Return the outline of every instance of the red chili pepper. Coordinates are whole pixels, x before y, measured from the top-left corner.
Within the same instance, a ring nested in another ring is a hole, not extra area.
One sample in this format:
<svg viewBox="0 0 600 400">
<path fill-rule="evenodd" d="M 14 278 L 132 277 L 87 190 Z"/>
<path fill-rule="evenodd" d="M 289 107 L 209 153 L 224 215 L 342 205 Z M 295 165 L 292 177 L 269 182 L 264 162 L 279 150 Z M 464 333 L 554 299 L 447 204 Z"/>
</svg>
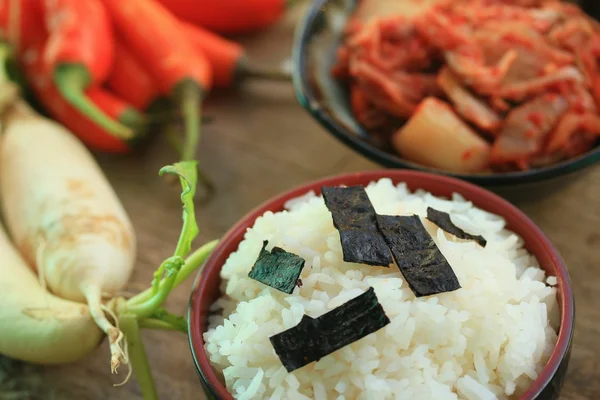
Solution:
<svg viewBox="0 0 600 400">
<path fill-rule="evenodd" d="M 70 104 L 106 130 L 120 139 L 131 139 L 134 134 L 132 130 L 108 116 L 86 96 L 85 90 L 104 81 L 108 75 L 114 59 L 113 33 L 109 16 L 100 0 L 45 0 L 45 19 L 49 37 L 44 52 L 44 59 L 45 67 L 52 77 L 60 93 Z"/>
<path fill-rule="evenodd" d="M 262 30 L 274 24 L 282 18 L 287 7 L 295 2 L 292 0 L 159 0 L 163 5 L 180 18 L 218 33 L 225 34 L 239 34 Z"/>
<path fill-rule="evenodd" d="M 93 150 L 111 153 L 127 153 L 130 149 L 130 144 L 108 133 L 85 115 L 65 101 L 54 84 L 50 80 L 44 84 L 31 85 L 36 96 L 50 116 L 66 127 L 81 139 L 84 144 Z M 103 109 L 106 114 L 124 123 L 131 118 L 136 119 L 137 112 L 125 102 L 115 97 L 103 89 L 96 87 L 86 91 L 86 95 Z M 33 71 L 26 69 L 28 77 Z M 28 78 L 33 82 L 33 78 Z"/>
<path fill-rule="evenodd" d="M 245 78 L 259 78 L 279 80 L 289 80 L 290 76 L 282 71 L 265 69 L 256 65 L 248 58 L 244 48 L 240 44 L 224 38 L 204 28 L 182 21 L 181 23 L 188 37 L 199 52 L 203 53 L 210 63 L 213 71 L 213 83 L 215 87 L 229 87 Z"/>
<path fill-rule="evenodd" d="M 66 101 L 51 78 L 47 73 L 42 56 L 45 45 L 45 37 L 40 35 L 36 37 L 30 46 L 23 49 L 23 54 L 20 60 L 25 75 L 36 97 L 51 116 L 65 126 L 77 136 L 91 149 L 104 152 L 119 153 L 127 152 L 133 144 L 118 138 L 105 130 L 86 115 Z M 126 125 L 137 128 L 144 124 L 143 117 L 124 101 L 112 95 L 99 87 L 95 87 L 86 91 L 86 96 L 108 115 Z"/>
<path fill-rule="evenodd" d="M 182 160 L 189 160 L 194 158 L 200 138 L 200 106 L 202 97 L 210 89 L 212 82 L 212 72 L 208 60 L 195 49 L 177 18 L 155 0 L 102 0 L 111 15 L 118 34 L 137 59 L 147 68 L 162 94 L 170 95 L 179 102 L 185 121 L 185 140 L 182 150 Z"/>
<path fill-rule="evenodd" d="M 115 56 L 113 68 L 108 78 L 107 83 L 108 87 L 116 94 L 139 110 L 147 110 L 151 103 L 158 98 L 158 89 L 155 84 L 153 78 L 119 38 L 115 38 Z"/>
<path fill-rule="evenodd" d="M 138 133 L 134 139 L 126 142 L 130 148 L 143 138 L 145 131 L 147 122 L 143 115 L 139 113 L 135 107 L 124 99 L 110 91 L 100 87 L 90 88 L 86 92 L 90 99 L 103 111 L 112 118 L 117 120 L 124 125 L 129 127 Z"/>
<path fill-rule="evenodd" d="M 0 2 L 0 36 L 12 45 L 19 54 L 23 49 L 32 45 L 37 38 L 45 34 L 41 0 L 5 0 Z"/>
<path fill-rule="evenodd" d="M 43 105 L 50 116 L 65 126 L 76 135 L 90 148 L 97 151 L 112 153 L 124 153 L 129 151 L 133 143 L 129 143 L 118 138 L 105 131 L 86 115 L 73 107 L 61 96 L 56 86 L 48 80 L 46 86 L 32 85 L 37 98 Z M 93 101 L 108 115 L 124 124 L 139 120 L 140 126 L 142 120 L 134 109 L 122 100 L 97 86 L 86 91 L 86 95 Z"/>
</svg>

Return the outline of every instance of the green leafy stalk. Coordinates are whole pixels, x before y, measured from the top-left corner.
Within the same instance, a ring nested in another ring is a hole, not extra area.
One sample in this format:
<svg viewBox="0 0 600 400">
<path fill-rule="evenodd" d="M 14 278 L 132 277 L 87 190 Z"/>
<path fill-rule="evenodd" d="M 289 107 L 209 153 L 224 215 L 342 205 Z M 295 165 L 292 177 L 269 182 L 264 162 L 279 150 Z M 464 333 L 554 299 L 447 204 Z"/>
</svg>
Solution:
<svg viewBox="0 0 600 400">
<path fill-rule="evenodd" d="M 176 248 L 174 255 L 184 258 L 190 252 L 192 241 L 195 239 L 199 232 L 195 216 L 194 203 L 194 198 L 196 191 L 198 172 L 198 168 L 197 161 L 184 161 L 172 165 L 163 167 L 159 172 L 161 176 L 165 173 L 175 174 L 179 176 L 182 187 L 181 199 L 183 207 L 183 227 Z"/>
<path fill-rule="evenodd" d="M 132 314 L 126 313 L 119 316 L 119 324 L 126 338 L 127 344 L 127 352 L 140 389 L 141 389 L 144 400 L 157 400 L 159 399 L 150 367 L 142 339 L 140 333 L 138 322 L 136 316 Z"/>
<path fill-rule="evenodd" d="M 187 323 L 185 318 L 170 313 L 162 307 L 171 291 L 185 280 L 191 273 L 202 265 L 213 250 L 218 241 L 209 242 L 191 254 L 188 258 L 183 260 L 191 250 L 192 242 L 198 234 L 198 227 L 196 222 L 193 202 L 197 181 L 197 166 L 195 161 L 189 161 L 167 166 L 160 170 L 160 174 L 169 173 L 177 175 L 180 179 L 182 189 L 181 200 L 183 207 L 183 224 L 181 233 L 173 256 L 163 261 L 155 273 L 150 288 L 128 300 L 121 298 L 115 299 L 114 308 L 118 316 L 119 325 L 127 341 L 127 354 L 136 376 L 143 395 L 144 400 L 159 400 L 140 333 L 140 328 L 144 328 L 177 331 L 187 334 Z"/>
<path fill-rule="evenodd" d="M 197 161 L 189 161 L 185 162 L 180 162 L 173 165 L 165 166 L 159 172 L 160 177 L 165 173 L 170 173 L 179 177 L 182 188 L 181 200 L 183 205 L 183 227 L 175 251 L 174 256 L 185 257 L 191 248 L 191 244 L 199 232 L 195 216 L 194 203 L 194 199 L 197 183 Z M 154 274 L 154 278 L 152 282 L 152 294 L 154 295 L 158 292 L 164 270 L 164 262 Z"/>
<path fill-rule="evenodd" d="M 160 284 L 162 281 L 164 273 L 166 262 L 170 259 L 168 259 L 164 261 L 154 273 L 153 275 L 153 279 L 151 283 L 150 292 L 151 290 L 152 295 L 154 295 L 158 292 L 160 288 Z"/>
<path fill-rule="evenodd" d="M 187 333 L 187 322 L 183 316 L 177 315 L 170 313 L 164 308 L 160 308 L 155 311 L 151 317 L 152 319 L 159 320 L 177 328 L 177 330 Z"/>
<path fill-rule="evenodd" d="M 169 323 L 165 321 L 160 320 L 151 318 L 143 319 L 138 321 L 139 328 L 142 329 L 165 330 L 170 331 L 178 331 L 187 334 L 188 332 L 187 326 L 174 325 Z"/>
<path fill-rule="evenodd" d="M 214 240 L 205 244 L 191 254 L 185 261 L 185 263 L 177 275 L 172 290 L 178 286 L 203 264 L 210 255 L 218 243 L 218 240 Z M 128 300 L 128 304 L 133 305 L 142 303 L 147 301 L 154 295 L 152 287 Z M 165 283 L 161 281 L 159 287 L 162 287 Z"/>
<path fill-rule="evenodd" d="M 131 298 L 127 303 L 130 311 L 136 314 L 140 318 L 149 318 L 164 302 L 169 293 L 184 280 L 205 261 L 216 245 L 215 241 L 208 243 L 196 251 L 189 259 L 184 262 L 183 258 L 190 252 L 192 244 L 199 231 L 195 216 L 194 203 L 197 181 L 197 161 L 183 161 L 164 167 L 158 172 L 161 176 L 165 173 L 173 174 L 178 176 L 182 187 L 181 200 L 183 207 L 182 219 L 184 224 L 173 256 L 163 262 L 154 275 L 151 288 Z"/>
<path fill-rule="evenodd" d="M 164 270 L 164 278 L 162 282 L 158 287 L 157 291 L 146 301 L 140 304 L 130 304 L 128 307 L 128 312 L 135 314 L 138 318 L 150 318 L 165 301 L 172 290 L 174 286 L 177 275 L 185 263 L 181 257 L 173 256 L 166 260 L 161 266 Z M 149 290 L 153 291 L 154 287 Z"/>
<path fill-rule="evenodd" d="M 210 255 L 218 243 L 218 240 L 214 240 L 210 242 L 205 244 L 195 251 L 186 259 L 183 268 L 179 272 L 175 281 L 175 287 L 179 286 L 182 282 L 186 280 L 192 272 L 196 271 L 199 267 L 203 265 L 206 260 Z"/>
</svg>

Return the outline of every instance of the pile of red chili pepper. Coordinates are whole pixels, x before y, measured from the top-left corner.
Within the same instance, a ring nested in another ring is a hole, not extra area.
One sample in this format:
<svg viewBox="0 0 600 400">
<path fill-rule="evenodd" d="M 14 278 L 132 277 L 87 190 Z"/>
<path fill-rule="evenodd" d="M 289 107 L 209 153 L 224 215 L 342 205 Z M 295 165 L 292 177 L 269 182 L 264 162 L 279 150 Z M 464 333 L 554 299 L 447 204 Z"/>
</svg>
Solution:
<svg viewBox="0 0 600 400">
<path fill-rule="evenodd" d="M 338 52 L 338 62 L 333 71 L 334 75 L 348 83 L 352 109 L 359 122 L 374 135 L 383 136 L 403 158 L 431 167 L 461 172 L 505 172 L 546 166 L 581 155 L 597 145 L 600 134 L 600 67 L 600 24 L 586 14 L 576 5 L 555 0 L 441 0 L 410 17 L 397 16 L 373 19 L 365 22 L 353 17 L 346 26 L 344 43 Z"/>
<path fill-rule="evenodd" d="M 242 46 L 220 35 L 233 33 L 240 34 L 267 28 L 283 16 L 287 1 L 283 0 L 21 0 L 6 0 L 0 3 L 0 35 L 14 47 L 26 79 L 36 98 L 48 114 L 71 130 L 91 148 L 96 151 L 121 153 L 129 151 L 148 131 L 148 127 L 170 115 L 182 116 L 185 122 L 184 134 L 179 143 L 183 161 L 195 158 L 200 136 L 200 104 L 212 88 L 232 87 L 242 78 L 254 77 L 289 79 L 283 71 L 270 71 L 257 67 L 249 61 Z"/>
</svg>

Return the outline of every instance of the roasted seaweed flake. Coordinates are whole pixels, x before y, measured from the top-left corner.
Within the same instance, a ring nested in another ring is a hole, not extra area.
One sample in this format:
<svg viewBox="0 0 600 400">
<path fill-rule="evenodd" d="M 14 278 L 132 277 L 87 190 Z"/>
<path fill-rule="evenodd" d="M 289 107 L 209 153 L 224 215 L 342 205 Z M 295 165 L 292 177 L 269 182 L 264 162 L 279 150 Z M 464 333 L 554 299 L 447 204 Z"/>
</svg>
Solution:
<svg viewBox="0 0 600 400">
<path fill-rule="evenodd" d="M 286 251 L 278 247 L 274 247 L 270 252 L 265 249 L 269 241 L 265 240 L 257 260 L 248 275 L 249 277 L 273 288 L 288 294 L 291 294 L 296 286 L 300 281 L 299 277 L 305 264 L 305 260 L 297 255 Z"/>
<path fill-rule="evenodd" d="M 351 187 L 322 187 L 322 194 L 326 205 L 332 215 L 334 225 L 340 235 L 344 261 L 363 264 L 388 267 L 393 261 L 388 247 L 377 227 L 376 213 L 363 186 L 353 186 Z"/>
<path fill-rule="evenodd" d="M 437 246 L 433 239 L 426 230 L 418 216 L 399 216 L 377 215 L 379 228 L 391 250 L 394 258 L 408 285 L 417 297 L 421 297 L 454 291 L 461 288 L 452 268 Z"/>
<path fill-rule="evenodd" d="M 377 331 L 390 323 L 372 287 L 364 293 L 336 308 L 317 318 L 311 318 L 305 314 L 297 326 L 270 337 L 274 349 L 287 371 L 291 372 L 308 364 L 318 360 L 368 335 Z"/>
<path fill-rule="evenodd" d="M 487 243 L 486 239 L 480 235 L 476 236 L 468 233 L 463 230 L 455 225 L 452 221 L 449 214 L 432 208 L 428 206 L 427 213 L 427 219 L 429 220 L 443 230 L 455 236 L 460 239 L 467 240 L 471 240 L 477 242 L 480 246 L 485 247 Z"/>
</svg>

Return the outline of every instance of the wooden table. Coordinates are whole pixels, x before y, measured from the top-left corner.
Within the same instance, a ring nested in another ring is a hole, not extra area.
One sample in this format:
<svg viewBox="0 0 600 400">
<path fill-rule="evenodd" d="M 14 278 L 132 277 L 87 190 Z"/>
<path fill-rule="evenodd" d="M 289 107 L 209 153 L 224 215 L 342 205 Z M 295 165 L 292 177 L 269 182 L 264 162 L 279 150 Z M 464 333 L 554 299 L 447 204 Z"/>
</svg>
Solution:
<svg viewBox="0 0 600 400">
<path fill-rule="evenodd" d="M 215 122 L 205 127 L 199 158 L 201 166 L 217 183 L 218 193 L 209 203 L 199 204 L 196 212 L 201 232 L 195 243 L 202 243 L 220 236 L 241 217 L 254 207 L 272 196 L 305 182 L 333 174 L 378 168 L 331 137 L 300 108 L 295 99 L 291 86 L 285 83 L 253 82 L 234 92 L 215 94 L 206 105 L 205 112 L 215 118 Z M 600 398 L 600 309 L 595 302 L 600 296 L 600 184 L 600 167 L 561 192 L 533 203 L 520 205 L 541 227 L 558 247 L 569 266 L 577 300 L 577 328 L 570 367 L 562 398 L 572 400 Z M 163 140 L 158 139 L 142 154 L 126 158 L 100 157 L 101 163 L 129 212 L 137 231 L 139 246 L 137 267 L 131 281 L 133 289 L 149 284 L 154 270 L 164 258 L 171 255 L 179 233 L 181 211 L 178 191 L 167 188 L 157 173 L 161 167 L 174 161 L 174 154 Z M 111 376 L 108 363 L 108 349 L 106 343 L 80 363 L 57 367 L 37 367 L 10 362 L 5 359 L 0 362 L 0 383 L 8 377 L 30 393 L 13 399 L 66 400 L 133 400 L 142 399 L 134 378 L 120 389 L 112 386 L 125 376 L 126 370 L 121 368 L 119 376 Z M 203 399 L 201 388 L 192 362 L 186 336 L 171 332 L 145 332 L 143 336 L 162 400 Z M 291 16 L 270 31 L 245 40 L 251 54 L 261 61 L 278 63 L 289 55 L 295 16 Z M 167 306 L 174 312 L 185 313 L 192 284 L 191 280 L 170 296 Z"/>
</svg>

